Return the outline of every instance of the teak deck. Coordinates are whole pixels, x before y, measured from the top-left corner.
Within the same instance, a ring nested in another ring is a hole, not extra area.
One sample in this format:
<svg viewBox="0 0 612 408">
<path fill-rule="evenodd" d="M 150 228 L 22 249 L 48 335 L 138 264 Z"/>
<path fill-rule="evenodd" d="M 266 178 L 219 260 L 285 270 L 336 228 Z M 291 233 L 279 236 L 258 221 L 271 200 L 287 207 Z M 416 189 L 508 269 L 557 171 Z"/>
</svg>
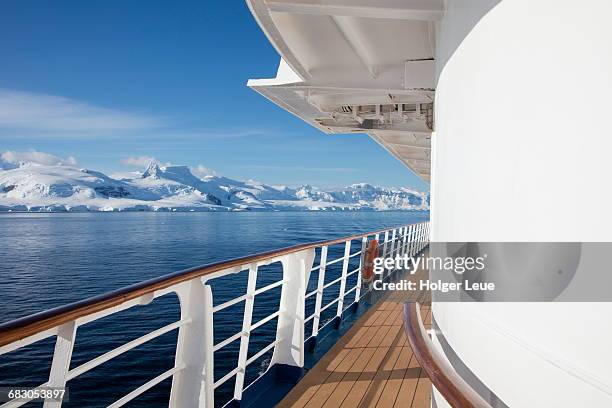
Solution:
<svg viewBox="0 0 612 408">
<path fill-rule="evenodd" d="M 405 301 L 414 300 L 425 304 L 421 309 L 421 314 L 427 329 L 431 324 L 429 292 L 401 292 L 397 291 L 388 294 L 371 307 L 321 359 L 277 406 L 282 407 L 305 407 L 309 408 L 326 407 L 375 407 L 430 408 L 431 382 L 419 365 L 414 356 L 403 329 L 403 321 L 402 308 Z M 424 276 L 427 272 L 419 271 L 414 278 Z"/>
</svg>

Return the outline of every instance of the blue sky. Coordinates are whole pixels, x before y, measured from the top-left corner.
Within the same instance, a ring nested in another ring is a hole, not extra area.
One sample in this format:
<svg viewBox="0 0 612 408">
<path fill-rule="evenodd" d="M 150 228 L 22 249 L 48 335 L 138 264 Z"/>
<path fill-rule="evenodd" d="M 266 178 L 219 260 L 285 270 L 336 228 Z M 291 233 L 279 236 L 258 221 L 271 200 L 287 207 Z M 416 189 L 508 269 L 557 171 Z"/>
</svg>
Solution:
<svg viewBox="0 0 612 408">
<path fill-rule="evenodd" d="M 24 1 L 3 1 L 0 11 L 0 152 L 36 150 L 64 157 L 74 156 L 79 165 L 110 173 L 135 170 L 150 156 L 161 162 L 205 167 L 225 176 L 240 179 L 252 178 L 271 184 L 311 184 L 326 187 L 335 187 L 360 182 L 389 186 L 411 186 L 423 190 L 428 187 L 366 135 L 326 135 L 279 108 L 245 86 L 247 79 L 275 77 L 279 58 L 242 1 Z"/>
</svg>

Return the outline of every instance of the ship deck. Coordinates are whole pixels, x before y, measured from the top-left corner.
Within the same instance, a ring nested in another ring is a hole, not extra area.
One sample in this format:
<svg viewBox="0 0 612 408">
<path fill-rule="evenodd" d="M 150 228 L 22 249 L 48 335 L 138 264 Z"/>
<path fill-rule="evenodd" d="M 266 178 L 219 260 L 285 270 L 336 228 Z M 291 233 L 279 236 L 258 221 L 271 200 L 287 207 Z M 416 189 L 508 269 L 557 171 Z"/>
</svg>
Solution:
<svg viewBox="0 0 612 408">
<path fill-rule="evenodd" d="M 329 407 L 376 407 L 429 408 L 431 404 L 431 382 L 420 366 L 413 353 L 404 331 L 402 310 L 404 302 L 411 300 L 421 303 L 421 314 L 427 330 L 431 325 L 430 297 L 428 292 L 413 292 L 396 291 L 386 294 L 365 313 L 353 325 L 302 379 L 278 405 L 280 407 Z M 427 272 L 421 270 L 408 279 L 415 280 L 425 276 Z"/>
</svg>

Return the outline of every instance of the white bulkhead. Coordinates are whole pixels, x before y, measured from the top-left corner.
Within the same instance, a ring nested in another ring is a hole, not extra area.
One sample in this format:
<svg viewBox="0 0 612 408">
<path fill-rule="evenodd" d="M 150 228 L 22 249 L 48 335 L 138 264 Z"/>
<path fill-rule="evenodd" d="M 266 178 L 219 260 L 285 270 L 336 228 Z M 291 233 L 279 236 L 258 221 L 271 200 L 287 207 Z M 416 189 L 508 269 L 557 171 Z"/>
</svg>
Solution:
<svg viewBox="0 0 612 408">
<path fill-rule="evenodd" d="M 575 1 L 561 0 L 447 0 L 445 15 L 438 27 L 436 106 L 436 133 L 433 140 L 432 239 L 438 241 L 612 241 L 612 212 L 608 209 L 612 198 L 612 162 L 607 156 L 612 147 L 609 97 L 612 93 L 612 55 L 610 51 L 612 3 L 604 0 Z M 469 369 L 509 407 L 612 407 L 612 354 L 608 346 L 612 342 L 611 303 L 462 303 L 437 303 L 433 305 L 434 316 L 449 344 Z"/>
</svg>

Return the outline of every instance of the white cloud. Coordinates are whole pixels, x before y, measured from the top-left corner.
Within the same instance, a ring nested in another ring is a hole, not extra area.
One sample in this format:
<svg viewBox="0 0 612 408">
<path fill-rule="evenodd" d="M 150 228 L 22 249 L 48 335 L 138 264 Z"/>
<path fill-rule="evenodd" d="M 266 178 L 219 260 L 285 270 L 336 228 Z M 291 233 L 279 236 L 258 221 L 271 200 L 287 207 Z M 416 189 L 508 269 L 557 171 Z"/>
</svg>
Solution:
<svg viewBox="0 0 612 408">
<path fill-rule="evenodd" d="M 51 166 L 56 165 L 61 165 L 74 166 L 78 164 L 74 157 L 70 156 L 64 159 L 54 155 L 34 150 L 30 150 L 25 152 L 7 151 L 0 153 L 0 169 L 7 169 L 16 168 L 26 164 L 45 165 Z"/>
<path fill-rule="evenodd" d="M 129 157 L 121 160 L 121 163 L 125 165 L 139 167 L 146 167 L 152 162 L 159 162 L 154 157 L 146 156 L 139 156 L 137 157 Z"/>
<path fill-rule="evenodd" d="M 204 177 L 210 175 L 214 176 L 218 175 L 218 173 L 211 169 L 200 164 L 198 165 L 190 168 L 191 172 L 195 175 L 199 177 Z"/>
<path fill-rule="evenodd" d="M 0 131 L 7 135 L 51 136 L 87 137 L 114 134 L 128 131 L 147 130 L 161 127 L 163 124 L 159 119 L 144 115 L 96 106 L 88 103 L 64 97 L 46 94 L 19 91 L 0 88 Z"/>
</svg>

